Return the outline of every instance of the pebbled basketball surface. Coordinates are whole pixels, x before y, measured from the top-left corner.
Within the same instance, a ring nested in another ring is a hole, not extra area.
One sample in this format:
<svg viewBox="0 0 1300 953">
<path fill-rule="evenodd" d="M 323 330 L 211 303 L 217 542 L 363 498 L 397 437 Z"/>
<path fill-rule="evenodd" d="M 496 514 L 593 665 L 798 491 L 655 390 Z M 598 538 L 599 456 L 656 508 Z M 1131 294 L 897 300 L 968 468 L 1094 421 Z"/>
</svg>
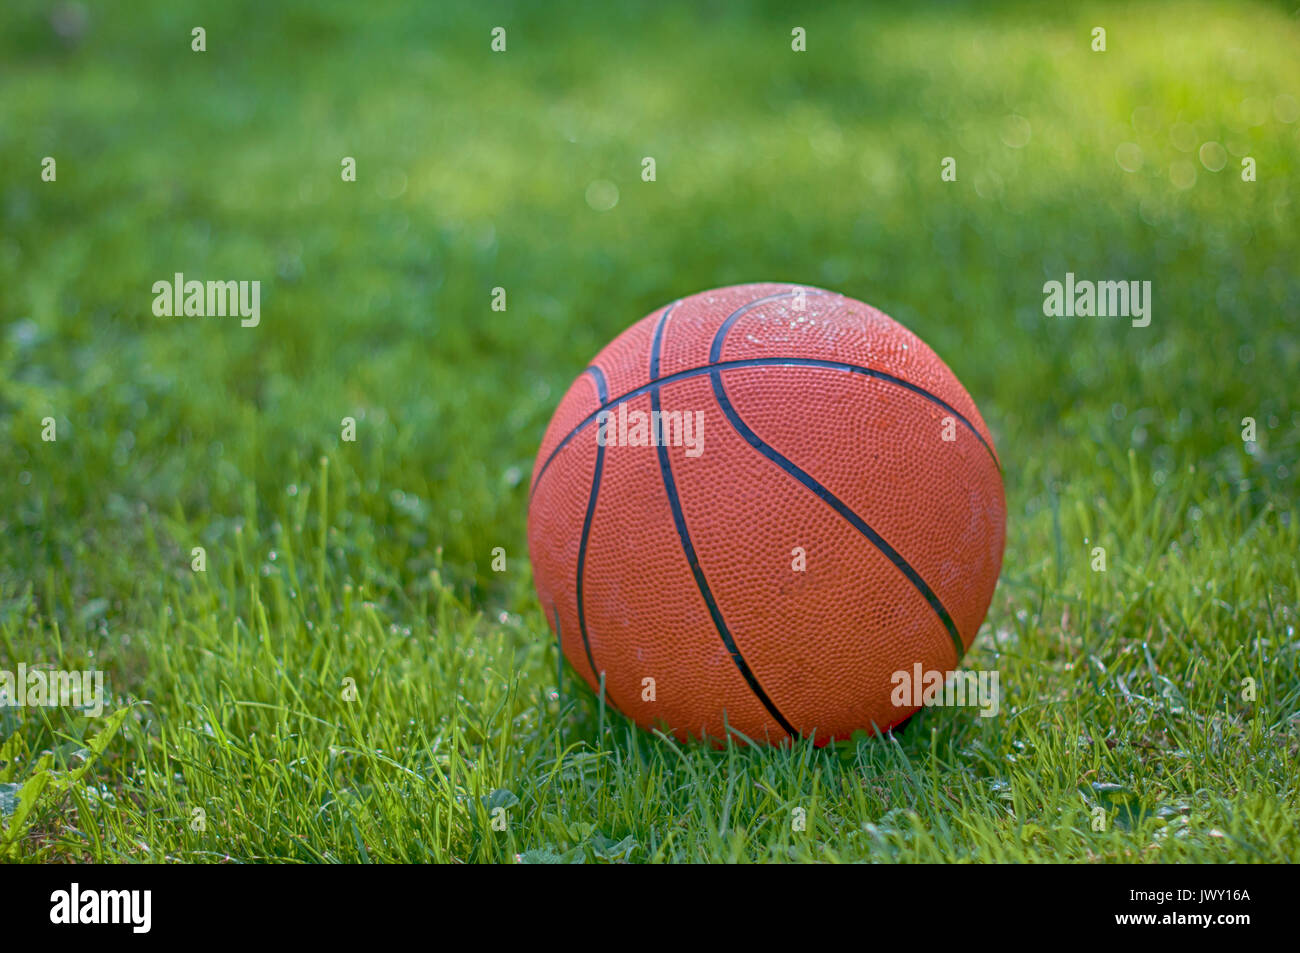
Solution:
<svg viewBox="0 0 1300 953">
<path fill-rule="evenodd" d="M 527 526 L 537 594 L 570 663 L 596 692 L 603 672 L 605 699 L 645 728 L 658 727 L 680 738 L 722 739 L 731 731 L 756 742 L 778 743 L 799 734 L 823 743 L 898 725 L 917 710 L 892 701 L 894 672 L 955 670 L 983 620 L 1000 572 L 1005 533 L 1005 504 L 998 456 L 978 410 L 953 373 L 917 336 L 869 304 L 808 286 L 754 283 L 698 293 L 654 311 L 613 340 L 575 380 L 551 419 L 534 466 Z M 637 429 L 638 413 L 698 422 L 698 431 Z"/>
</svg>

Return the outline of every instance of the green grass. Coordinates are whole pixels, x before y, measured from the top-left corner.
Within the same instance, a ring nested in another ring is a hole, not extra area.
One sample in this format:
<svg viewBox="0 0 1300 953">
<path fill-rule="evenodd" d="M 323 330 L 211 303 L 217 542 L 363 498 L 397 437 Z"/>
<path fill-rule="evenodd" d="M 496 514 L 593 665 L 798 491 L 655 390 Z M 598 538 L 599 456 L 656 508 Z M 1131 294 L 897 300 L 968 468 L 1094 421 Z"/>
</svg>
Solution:
<svg viewBox="0 0 1300 953">
<path fill-rule="evenodd" d="M 1300 26 L 1288 6 L 1241 3 L 880 8 L 831 4 L 793 16 L 776 5 L 475 5 L 131 3 L 129 15 L 95 5 L 79 42 L 59 41 L 41 3 L 19 0 L 0 11 L 0 566 L 0 670 L 22 663 L 106 670 L 113 696 L 106 719 L 62 709 L 0 707 L 0 857 L 18 861 L 505 861 L 531 859 L 666 861 L 1283 861 L 1300 854 L 1300 641 L 1297 637 L 1300 312 L 1298 253 Z M 1009 517 L 1004 576 L 968 665 L 1001 672 L 1002 713 L 929 709 L 893 737 L 781 750 L 685 746 L 635 729 L 563 671 L 532 590 L 524 539 L 528 471 L 553 405 L 598 347 L 650 309 L 694 290 L 759 279 L 828 286 L 881 307 L 924 337 L 958 374 L 989 422 L 1005 467 Z M 263 280 L 263 323 L 153 317 L 150 286 L 173 274 Z M 1042 283 L 1065 274 L 1153 281 L 1153 324 L 1042 316 Z M 598 213 L 583 198 L 596 178 L 618 186 L 619 204 Z M 1229 153 L 1218 173 L 1197 158 L 1207 140 Z M 1134 173 L 1115 160 L 1122 142 L 1142 150 Z M 509 28 L 508 53 L 488 53 L 494 25 Z M 808 53 L 789 52 L 793 25 L 808 28 Z M 207 27 L 208 53 L 189 52 L 192 26 Z M 359 182 L 340 182 L 342 156 L 358 158 Z M 1107 53 L 1087 48 L 1094 25 L 1108 28 Z M 958 181 L 939 181 L 941 157 L 957 158 Z M 1258 159 L 1258 182 L 1240 181 L 1243 155 Z M 45 155 L 58 159 L 58 182 L 39 181 Z M 639 180 L 644 155 L 657 158 L 658 181 Z M 359 421 L 355 444 L 338 439 L 345 416 Z M 1242 442 L 1242 417 L 1258 421 L 1257 444 Z M 489 309 L 495 286 L 509 292 L 507 313 Z M 207 572 L 190 570 L 194 546 L 207 549 Z M 1089 568 L 1096 545 L 1107 548 L 1107 572 Z M 490 571 L 495 546 L 507 549 L 507 572 Z M 40 438 L 44 417 L 56 418 L 58 441 Z"/>
</svg>

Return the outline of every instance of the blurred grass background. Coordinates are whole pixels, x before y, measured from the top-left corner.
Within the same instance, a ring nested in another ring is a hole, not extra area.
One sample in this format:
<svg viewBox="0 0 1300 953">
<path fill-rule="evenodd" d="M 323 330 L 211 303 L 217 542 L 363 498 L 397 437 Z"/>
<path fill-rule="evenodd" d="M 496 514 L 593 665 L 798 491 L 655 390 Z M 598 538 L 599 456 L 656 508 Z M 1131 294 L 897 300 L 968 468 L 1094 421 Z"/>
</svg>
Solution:
<svg viewBox="0 0 1300 953">
<path fill-rule="evenodd" d="M 555 402 L 598 347 L 662 302 L 709 287 L 762 279 L 822 285 L 872 303 L 912 328 L 948 362 L 982 409 L 1006 467 L 1009 552 L 990 627 L 1047 626 L 1061 691 L 1072 692 L 1069 605 L 1095 596 L 1133 631 L 1181 641 L 1206 618 L 1169 607 L 1228 600 L 1234 646 L 1269 632 L 1277 720 L 1294 768 L 1296 537 L 1300 275 L 1297 270 L 1300 32 L 1295 3 L 821 5 L 792 14 L 781 4 L 377 3 L 71 4 L 11 0 L 0 13 L 0 626 L 7 657 L 104 664 L 121 699 L 150 698 L 156 717 L 181 717 L 223 692 L 197 669 L 233 664 L 272 586 L 289 593 L 267 623 L 302 637 L 267 664 L 300 679 L 371 657 L 364 638 L 321 663 L 321 628 L 355 592 L 397 632 L 420 626 L 429 603 L 453 598 L 473 623 L 424 631 L 429 642 L 391 649 L 433 682 L 469 633 L 499 623 L 486 665 L 507 658 L 538 691 L 554 677 L 527 572 L 524 525 L 531 460 Z M 1042 284 L 1070 271 L 1080 278 L 1151 280 L 1155 305 L 1148 329 L 1117 319 L 1044 317 Z M 180 271 L 188 278 L 262 280 L 262 324 L 246 330 L 233 318 L 155 318 L 151 285 Z M 417 693 L 387 716 L 464 717 Z M 1084 538 L 1110 546 L 1115 572 L 1093 577 Z M 187 639 L 209 654 L 171 669 L 159 659 Z M 139 741 L 122 762 L 158 766 L 168 749 Z M 587 202 L 592 183 L 613 183 L 618 202 L 606 210 Z M 282 563 L 293 544 L 316 565 L 307 581 Z M 196 582 L 188 553 L 205 545 L 211 571 Z M 49 723 L 29 727 L 32 752 L 54 737 Z M 508 551 L 509 573 L 489 571 L 494 546 Z M 1240 570 L 1241 599 L 1213 594 Z M 507 53 L 489 51 L 494 26 L 508 29 Z M 358 419 L 357 443 L 339 441 L 344 416 Z M 342 157 L 357 158 L 358 182 L 340 181 Z M 39 180 L 42 157 L 57 159 L 57 183 Z M 957 182 L 939 181 L 943 156 L 957 159 Z M 1259 421 L 1256 446 L 1240 439 L 1245 416 Z M 190 51 L 192 27 L 206 28 L 207 53 Z M 807 29 L 807 53 L 791 52 L 792 27 Z M 1241 181 L 1241 157 L 1258 161 L 1258 181 Z M 58 442 L 39 439 L 44 416 L 57 419 Z M 1107 52 L 1090 50 L 1092 27 L 1107 29 Z M 508 290 L 508 312 L 489 309 L 496 286 Z M 657 182 L 641 181 L 642 157 L 656 158 Z"/>
</svg>

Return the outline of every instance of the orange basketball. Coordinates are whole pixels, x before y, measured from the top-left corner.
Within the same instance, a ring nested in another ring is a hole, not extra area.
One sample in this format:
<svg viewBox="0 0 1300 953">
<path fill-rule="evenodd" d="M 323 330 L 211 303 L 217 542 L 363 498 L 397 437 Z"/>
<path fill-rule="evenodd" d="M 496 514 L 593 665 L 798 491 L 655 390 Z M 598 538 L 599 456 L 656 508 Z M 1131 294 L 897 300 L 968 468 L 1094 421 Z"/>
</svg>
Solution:
<svg viewBox="0 0 1300 953">
<path fill-rule="evenodd" d="M 730 732 L 774 744 L 798 734 L 823 742 L 898 725 L 918 709 L 891 699 L 895 672 L 955 670 L 987 612 L 1000 570 L 1005 534 L 1005 506 L 999 461 L 979 410 L 949 368 L 913 333 L 867 304 L 830 292 L 792 285 L 752 284 L 698 293 L 649 314 L 604 348 L 564 395 L 543 439 L 532 477 L 528 531 L 537 595 L 570 663 L 595 691 L 604 675 L 605 700 L 644 727 L 658 727 L 678 737 L 722 739 Z"/>
</svg>

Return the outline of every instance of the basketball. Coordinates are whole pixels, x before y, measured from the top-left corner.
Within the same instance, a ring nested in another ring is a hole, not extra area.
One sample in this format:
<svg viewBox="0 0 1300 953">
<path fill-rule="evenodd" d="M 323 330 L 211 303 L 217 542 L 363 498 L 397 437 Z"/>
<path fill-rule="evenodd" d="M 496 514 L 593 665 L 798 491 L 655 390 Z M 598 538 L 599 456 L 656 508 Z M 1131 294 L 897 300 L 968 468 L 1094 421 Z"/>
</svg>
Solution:
<svg viewBox="0 0 1300 953">
<path fill-rule="evenodd" d="M 833 292 L 787 284 L 750 284 L 698 293 L 654 310 L 607 345 L 569 387 L 545 432 L 531 478 L 527 536 L 537 596 L 566 658 L 593 690 L 639 725 L 678 737 L 776 744 L 798 736 L 820 744 L 895 727 L 919 710 L 918 695 L 898 696 L 899 673 L 956 671 L 987 613 L 1001 566 L 1005 535 L 1005 505 L 1000 462 L 981 414 L 952 371 L 913 332 L 869 305 Z"/>
</svg>

